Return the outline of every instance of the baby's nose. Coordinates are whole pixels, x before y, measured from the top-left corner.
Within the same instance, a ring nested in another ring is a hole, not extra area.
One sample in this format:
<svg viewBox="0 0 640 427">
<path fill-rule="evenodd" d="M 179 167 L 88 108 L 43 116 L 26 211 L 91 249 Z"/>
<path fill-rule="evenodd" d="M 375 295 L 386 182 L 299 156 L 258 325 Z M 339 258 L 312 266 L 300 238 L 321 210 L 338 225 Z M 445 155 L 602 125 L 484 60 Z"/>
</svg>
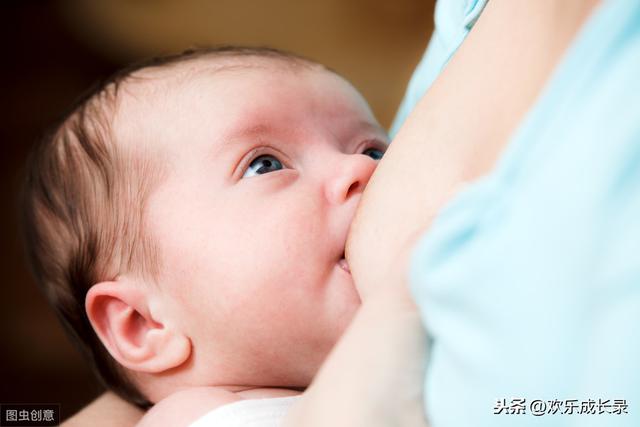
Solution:
<svg viewBox="0 0 640 427">
<path fill-rule="evenodd" d="M 344 202 L 355 195 L 362 193 L 377 165 L 377 161 L 366 155 L 358 154 L 344 154 L 344 157 L 336 168 L 333 176 L 329 178 L 325 190 L 328 201 L 333 204 L 339 204 Z"/>
</svg>

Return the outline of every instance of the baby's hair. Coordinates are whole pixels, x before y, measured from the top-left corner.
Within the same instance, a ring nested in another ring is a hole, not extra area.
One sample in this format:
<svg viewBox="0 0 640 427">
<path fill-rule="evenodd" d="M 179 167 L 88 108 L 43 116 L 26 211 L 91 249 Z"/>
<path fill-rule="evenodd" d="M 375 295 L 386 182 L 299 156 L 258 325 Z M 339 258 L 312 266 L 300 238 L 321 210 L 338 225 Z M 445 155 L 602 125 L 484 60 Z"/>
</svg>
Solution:
<svg viewBox="0 0 640 427">
<path fill-rule="evenodd" d="M 34 276 L 67 331 L 89 361 L 103 384 L 125 399 L 141 407 L 151 406 L 149 400 L 138 390 L 133 381 L 108 353 L 93 330 L 85 310 L 85 298 L 90 287 L 97 283 L 116 279 L 119 275 L 133 274 L 151 281 L 156 279 L 160 271 L 158 247 L 144 227 L 145 202 L 164 174 L 161 162 L 140 150 L 117 142 L 111 127 L 116 113 L 120 87 L 142 69 L 166 67 L 200 59 L 266 59 L 295 67 L 317 67 L 316 63 L 296 55 L 270 48 L 224 46 L 222 47 L 191 49 L 179 54 L 153 58 L 127 67 L 95 86 L 76 102 L 69 112 L 35 148 L 29 157 L 22 197 L 23 229 L 27 256 Z"/>
</svg>

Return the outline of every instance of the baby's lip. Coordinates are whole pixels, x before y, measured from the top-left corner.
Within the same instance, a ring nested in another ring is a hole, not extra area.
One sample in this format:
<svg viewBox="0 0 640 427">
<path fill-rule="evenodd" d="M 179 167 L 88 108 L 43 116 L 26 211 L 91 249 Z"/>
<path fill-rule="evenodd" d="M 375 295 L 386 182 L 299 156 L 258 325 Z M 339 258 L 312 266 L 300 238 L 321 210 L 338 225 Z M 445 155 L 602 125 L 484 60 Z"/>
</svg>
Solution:
<svg viewBox="0 0 640 427">
<path fill-rule="evenodd" d="M 350 269 L 348 264 L 346 260 L 343 255 L 341 259 L 339 259 L 338 263 L 339 267 L 346 271 L 346 272 L 350 273 Z"/>
</svg>

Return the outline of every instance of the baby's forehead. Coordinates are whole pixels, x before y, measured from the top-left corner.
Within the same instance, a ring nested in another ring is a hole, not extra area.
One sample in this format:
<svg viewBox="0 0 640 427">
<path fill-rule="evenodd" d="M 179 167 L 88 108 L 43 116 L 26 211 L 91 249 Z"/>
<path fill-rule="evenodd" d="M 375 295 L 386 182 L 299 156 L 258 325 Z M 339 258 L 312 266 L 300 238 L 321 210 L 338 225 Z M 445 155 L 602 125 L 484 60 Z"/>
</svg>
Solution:
<svg viewBox="0 0 640 427">
<path fill-rule="evenodd" d="M 169 110 L 178 103 L 186 104 L 198 97 L 204 96 L 205 92 L 214 93 L 218 91 L 222 95 L 229 90 L 231 80 L 243 82 L 243 76 L 258 76 L 265 80 L 277 80 L 304 75 L 308 76 L 328 74 L 341 79 L 332 72 L 318 64 L 295 58 L 250 56 L 230 57 L 205 56 L 164 65 L 143 68 L 134 72 L 118 83 L 116 88 L 114 120 L 116 127 L 149 124 L 149 120 L 160 110 Z M 249 91 L 241 91 L 235 95 L 237 99 L 253 96 Z M 178 114 L 184 114 L 184 110 Z"/>
<path fill-rule="evenodd" d="M 342 81 L 346 90 L 342 91 L 348 98 L 360 97 L 350 84 L 338 75 L 319 64 L 295 58 L 249 56 L 235 57 L 209 57 L 205 56 L 160 66 L 148 67 L 136 71 L 120 82 L 116 91 L 116 114 L 115 121 L 121 125 L 130 122 L 129 118 L 144 122 L 155 110 L 167 108 L 171 103 L 184 102 L 198 94 L 204 97 L 205 91 L 224 94 L 229 91 L 231 81 L 242 82 L 244 76 L 257 76 L 259 82 L 294 81 L 305 82 L 302 87 L 319 83 L 322 77 Z M 242 90 L 235 93 L 237 99 L 259 95 L 254 92 Z M 278 104 L 278 99 L 273 99 L 273 105 Z M 252 81 L 250 77 L 243 82 Z"/>
<path fill-rule="evenodd" d="M 257 72 L 267 75 L 275 75 L 285 70 L 289 72 L 301 71 L 284 60 L 258 57 L 206 57 L 191 59 L 165 65 L 142 68 L 132 73 L 117 84 L 115 89 L 114 116 L 114 129 L 117 134 L 137 132 L 150 127 L 167 126 L 171 123 L 157 123 L 157 113 L 184 115 L 189 111 L 184 104 L 194 100 L 198 94 L 204 95 L 204 85 L 210 93 L 213 82 L 217 88 L 224 88 L 225 81 L 238 76 L 247 71 Z M 177 111 L 178 104 L 183 110 Z"/>
<path fill-rule="evenodd" d="M 146 68 L 132 75 L 121 88 L 120 100 L 115 119 L 115 137 L 125 145 L 170 146 L 172 151 L 179 145 L 192 144 L 205 140 L 212 144 L 226 139 L 236 129 L 269 124 L 272 128 L 291 134 L 309 132 L 309 120 L 313 120 L 312 126 L 320 126 L 340 134 L 343 127 L 352 127 L 355 120 L 377 123 L 364 99 L 346 80 L 323 67 L 312 63 L 306 65 L 279 59 L 252 57 L 248 58 L 202 58 L 168 66 Z M 314 110 L 314 115 L 305 113 Z"/>
<path fill-rule="evenodd" d="M 180 88 L 187 84 L 202 78 L 209 79 L 213 78 L 222 79 L 249 70 L 255 71 L 266 74 L 297 73 L 308 71 L 330 72 L 321 65 L 301 59 L 277 56 L 267 57 L 253 55 L 233 56 L 205 55 L 201 57 L 187 59 L 177 62 L 156 66 L 146 67 L 136 71 L 123 80 L 121 87 L 127 92 L 143 96 Z"/>
</svg>

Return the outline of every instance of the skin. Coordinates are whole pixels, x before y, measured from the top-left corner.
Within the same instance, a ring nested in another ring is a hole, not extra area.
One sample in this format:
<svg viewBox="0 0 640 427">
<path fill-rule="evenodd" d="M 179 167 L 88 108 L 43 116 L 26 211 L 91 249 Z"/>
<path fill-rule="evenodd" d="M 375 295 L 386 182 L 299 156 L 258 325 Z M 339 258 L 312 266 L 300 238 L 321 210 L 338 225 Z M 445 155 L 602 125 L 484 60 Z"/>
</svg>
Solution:
<svg viewBox="0 0 640 427">
<path fill-rule="evenodd" d="M 344 79 L 318 66 L 293 66 L 256 59 L 250 66 L 212 71 L 210 64 L 191 65 L 187 78 L 174 69 L 126 86 L 115 121 L 116 140 L 140 142 L 166 163 L 166 174 L 146 205 L 147 226 L 161 253 L 161 274 L 156 283 L 137 286 L 136 279 L 123 274 L 115 281 L 93 286 L 86 301 L 91 320 L 113 356 L 131 371 L 144 392 L 154 402 L 171 399 L 152 411 L 150 425 L 167 420 L 167 413 L 193 414 L 242 398 L 274 397 L 283 395 L 283 388 L 298 392 L 309 385 L 326 356 L 351 321 L 361 303 L 344 258 L 346 236 L 364 188 L 387 144 L 386 136 L 362 96 Z M 192 390 L 203 386 L 203 407 L 185 407 L 185 402 L 198 401 Z"/>
<path fill-rule="evenodd" d="M 370 378 L 370 370 L 357 370 L 363 363 L 360 350 L 376 343 L 370 322 L 376 320 L 368 301 L 382 301 L 389 283 L 406 286 L 405 273 L 408 254 L 416 238 L 424 232 L 443 205 L 463 186 L 490 171 L 512 133 L 535 100 L 570 42 L 598 2 L 594 0 L 542 0 L 534 2 L 527 0 L 491 0 L 470 35 L 431 89 L 422 99 L 398 135 L 369 185 L 350 235 L 347 254 L 352 272 L 363 295 L 364 303 L 352 326 L 320 372 L 313 385 L 287 421 L 289 425 L 375 426 L 402 425 L 421 425 L 403 418 L 407 395 L 398 393 L 397 385 L 412 390 L 415 385 L 411 380 L 422 382 L 423 376 L 404 370 L 388 358 L 378 358 L 380 370 L 388 367 L 397 374 Z M 87 412 L 85 420 L 95 419 L 105 412 Z M 342 381 L 345 372 L 354 372 L 350 382 Z M 418 393 L 409 396 L 409 400 L 422 402 Z M 420 350 L 406 353 L 422 359 Z M 336 381 L 341 383 L 340 393 L 336 394 Z M 366 361 L 381 353 L 372 351 Z M 383 310 L 394 314 L 393 305 Z M 335 412 L 336 403 L 342 409 Z M 390 314 L 397 320 L 401 315 Z"/>
<path fill-rule="evenodd" d="M 460 189 L 490 172 L 517 127 L 544 87 L 551 73 L 584 22 L 597 4 L 598 0 L 544 0 L 532 2 L 525 0 L 491 0 L 465 41 L 430 89 L 422 98 L 394 140 L 369 185 L 349 236 L 347 255 L 351 269 L 363 298 L 373 289 L 385 282 L 398 282 L 405 279 L 409 255 L 416 241 L 428 228 L 440 210 Z"/>
<path fill-rule="evenodd" d="M 144 413 L 138 408 L 123 400 L 111 392 L 106 392 L 88 405 L 79 412 L 65 421 L 62 425 L 66 427 L 84 427 L 88 425 L 96 427 L 125 426 L 132 426 L 141 418 Z"/>
<path fill-rule="evenodd" d="M 426 345 L 415 308 L 406 302 L 408 257 L 417 238 L 427 230 L 440 209 L 459 189 L 490 171 L 523 117 L 538 97 L 550 75 L 581 26 L 599 2 L 595 0 L 539 0 L 491 0 L 466 40 L 429 91 L 423 97 L 397 135 L 368 185 L 350 233 L 347 250 L 347 258 L 364 303 L 356 318 L 304 396 L 288 416 L 286 426 L 425 426 L 422 391 Z M 383 350 L 390 347 L 396 351 L 390 356 Z M 384 316 L 384 328 L 378 323 L 380 316 Z M 362 358 L 362 349 L 367 349 L 367 358 Z M 347 372 L 350 380 L 343 380 Z"/>
</svg>

